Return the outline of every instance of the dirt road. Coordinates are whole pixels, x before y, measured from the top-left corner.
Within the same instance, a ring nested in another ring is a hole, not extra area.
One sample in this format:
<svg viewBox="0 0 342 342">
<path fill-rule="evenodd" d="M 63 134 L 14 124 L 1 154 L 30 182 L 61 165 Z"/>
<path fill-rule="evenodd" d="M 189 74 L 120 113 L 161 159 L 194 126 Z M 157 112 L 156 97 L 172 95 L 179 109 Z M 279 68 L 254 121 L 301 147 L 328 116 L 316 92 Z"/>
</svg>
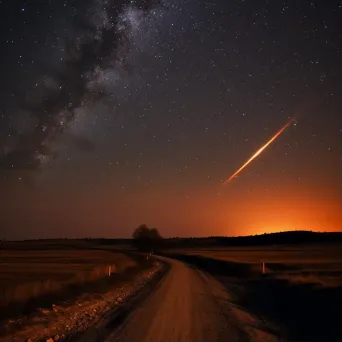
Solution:
<svg viewBox="0 0 342 342">
<path fill-rule="evenodd" d="M 242 324 L 233 313 L 232 306 L 227 293 L 218 281 L 196 269 L 190 267 L 179 261 L 164 259 L 171 264 L 171 269 L 155 291 L 133 312 L 119 328 L 108 337 L 106 341 L 126 342 L 139 341 L 143 342 L 182 341 L 230 341 L 239 342 L 260 340 L 257 338 L 253 338 L 244 328 Z M 271 341 L 265 335 L 261 334 L 262 341 Z"/>
</svg>

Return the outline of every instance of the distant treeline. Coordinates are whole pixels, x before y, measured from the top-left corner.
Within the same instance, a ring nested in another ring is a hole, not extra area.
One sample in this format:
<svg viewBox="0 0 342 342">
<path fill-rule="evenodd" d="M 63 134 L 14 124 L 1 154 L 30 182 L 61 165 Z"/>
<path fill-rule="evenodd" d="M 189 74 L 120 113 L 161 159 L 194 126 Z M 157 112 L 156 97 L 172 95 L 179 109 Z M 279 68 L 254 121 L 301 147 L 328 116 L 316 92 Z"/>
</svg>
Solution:
<svg viewBox="0 0 342 342">
<path fill-rule="evenodd" d="M 226 246 L 251 246 L 274 245 L 289 245 L 312 244 L 324 244 L 340 242 L 342 243 L 342 232 L 335 233 L 325 232 L 297 231 L 290 231 L 288 232 L 270 233 L 261 235 L 241 236 L 236 237 L 216 236 L 201 238 L 178 238 L 166 239 L 168 240 L 166 244 L 170 247 L 203 247 Z"/>
<path fill-rule="evenodd" d="M 160 242 L 163 248 L 189 248 L 204 247 L 227 246 L 251 246 L 274 245 L 289 245 L 312 244 L 316 243 L 323 244 L 342 242 L 342 232 L 333 233 L 329 232 L 294 231 L 287 231 L 289 232 L 270 233 L 258 235 L 231 237 L 224 236 L 194 237 L 183 238 L 179 237 L 169 238 L 165 238 Z M 128 245 L 132 243 L 132 239 L 92 239 L 93 242 L 104 245 Z"/>
<path fill-rule="evenodd" d="M 198 248 L 228 246 L 251 246 L 274 245 L 290 245 L 313 244 L 319 244 L 342 243 L 342 232 L 333 233 L 329 232 L 293 231 L 287 231 L 289 232 L 269 233 L 260 235 L 232 237 L 222 236 L 198 237 L 190 237 L 184 238 L 178 237 L 161 239 L 158 244 L 160 248 Z M 128 248 L 133 245 L 133 239 L 127 238 L 117 239 L 95 238 L 84 238 L 82 239 L 50 239 L 18 241 L 2 241 L 0 249 L 59 249 L 63 248 L 67 249 L 72 248 L 86 249 L 98 246 L 116 246 L 123 249 Z"/>
</svg>

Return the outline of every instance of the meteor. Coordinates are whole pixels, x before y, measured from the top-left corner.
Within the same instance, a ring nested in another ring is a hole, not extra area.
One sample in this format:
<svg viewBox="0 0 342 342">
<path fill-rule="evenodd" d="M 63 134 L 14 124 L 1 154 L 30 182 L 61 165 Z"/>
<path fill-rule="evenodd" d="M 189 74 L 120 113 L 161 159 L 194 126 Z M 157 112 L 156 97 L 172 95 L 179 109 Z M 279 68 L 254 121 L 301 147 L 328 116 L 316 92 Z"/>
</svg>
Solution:
<svg viewBox="0 0 342 342">
<path fill-rule="evenodd" d="M 266 143 L 249 159 L 233 174 L 226 180 L 225 180 L 223 184 L 227 184 L 229 182 L 236 176 L 250 163 L 258 156 L 275 140 L 289 127 L 294 120 L 294 118 L 292 118 L 289 122 L 278 131 L 270 140 Z"/>
</svg>

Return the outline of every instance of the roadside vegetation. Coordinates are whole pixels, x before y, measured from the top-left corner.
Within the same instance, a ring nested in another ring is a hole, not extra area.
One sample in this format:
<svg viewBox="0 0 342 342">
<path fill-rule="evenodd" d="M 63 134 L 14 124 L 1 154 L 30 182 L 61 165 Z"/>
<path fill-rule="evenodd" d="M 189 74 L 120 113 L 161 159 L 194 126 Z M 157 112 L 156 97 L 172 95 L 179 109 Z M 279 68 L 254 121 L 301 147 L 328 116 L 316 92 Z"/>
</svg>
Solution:
<svg viewBox="0 0 342 342">
<path fill-rule="evenodd" d="M 12 251 L 6 250 L 1 252 L 0 257 L 0 300 L 1 316 L 6 316 L 10 313 L 24 314 L 30 311 L 37 304 L 43 304 L 55 295 L 74 291 L 81 287 L 85 288 L 111 276 L 136 266 L 136 261 L 124 254 L 107 251 L 93 250 L 55 250 L 51 251 L 47 250 L 33 251 Z"/>
<path fill-rule="evenodd" d="M 0 248 L 0 336 L 1 334 L 1 325 L 6 323 L 10 318 L 15 319 L 33 314 L 42 310 L 51 310 L 58 305 L 69 306 L 83 297 L 88 301 L 92 298 L 107 293 L 112 289 L 116 291 L 118 285 L 132 283 L 137 277 L 153 267 L 153 260 L 137 252 L 145 252 L 149 254 L 158 250 L 162 238 L 157 229 L 150 229 L 145 225 L 141 225 L 133 232 L 133 239 L 110 240 L 100 239 L 71 239 L 18 241 L 2 241 Z"/>
<path fill-rule="evenodd" d="M 217 277 L 226 287 L 236 308 L 244 309 L 271 323 L 280 334 L 290 340 L 307 341 L 338 341 L 342 336 L 342 244 L 316 244 L 302 245 L 289 245 L 226 247 L 219 247 L 178 249 L 168 252 L 186 262 L 194 264 Z"/>
</svg>

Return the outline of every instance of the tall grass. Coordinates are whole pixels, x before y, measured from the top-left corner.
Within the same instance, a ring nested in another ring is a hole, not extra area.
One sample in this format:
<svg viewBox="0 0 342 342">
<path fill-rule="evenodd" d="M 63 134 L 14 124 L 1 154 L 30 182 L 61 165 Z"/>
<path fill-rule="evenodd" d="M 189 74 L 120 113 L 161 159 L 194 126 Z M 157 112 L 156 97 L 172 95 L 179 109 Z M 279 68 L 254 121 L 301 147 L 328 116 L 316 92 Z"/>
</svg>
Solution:
<svg viewBox="0 0 342 342">
<path fill-rule="evenodd" d="M 14 252 L 7 251 L 4 253 L 0 254 L 0 311 L 12 304 L 19 303 L 24 303 L 35 298 L 63 291 L 69 287 L 75 285 L 81 285 L 96 282 L 104 278 L 109 277 L 109 265 L 111 272 L 119 272 L 136 264 L 134 260 L 121 253 L 108 252 L 102 251 L 38 251 Z"/>
<path fill-rule="evenodd" d="M 284 246 L 280 247 L 274 246 L 246 247 L 233 247 L 205 249 L 193 249 L 183 250 L 183 254 L 191 256 L 199 256 L 229 263 L 236 263 L 236 265 L 249 265 L 251 271 L 250 274 L 261 274 L 262 270 L 262 263 L 265 263 L 267 274 L 277 278 L 286 280 L 291 283 L 296 284 L 310 283 L 317 284 L 321 286 L 334 287 L 342 285 L 342 250 L 341 245 L 330 245 L 328 246 L 312 245 L 306 246 Z"/>
<path fill-rule="evenodd" d="M 72 285 L 80 285 L 95 282 L 109 276 L 109 266 L 101 266 L 99 267 L 95 267 L 89 271 L 84 271 L 76 273 L 70 280 L 57 280 L 49 279 L 41 281 L 30 281 L 15 285 L 9 285 L 1 289 L 0 298 L 0 307 L 9 305 L 12 303 L 24 302 L 30 299 L 61 291 Z M 111 265 L 112 270 L 115 270 L 115 265 Z"/>
</svg>

